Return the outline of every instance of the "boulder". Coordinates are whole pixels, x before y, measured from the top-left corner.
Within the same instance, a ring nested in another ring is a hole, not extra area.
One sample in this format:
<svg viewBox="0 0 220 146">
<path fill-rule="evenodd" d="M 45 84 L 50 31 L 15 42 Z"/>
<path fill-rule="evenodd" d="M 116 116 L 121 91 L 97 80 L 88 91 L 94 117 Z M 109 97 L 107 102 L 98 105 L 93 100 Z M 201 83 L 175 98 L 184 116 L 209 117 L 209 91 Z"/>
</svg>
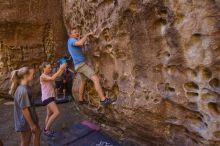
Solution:
<svg viewBox="0 0 220 146">
<path fill-rule="evenodd" d="M 111 131 L 121 139 L 125 137 L 142 145 L 149 143 L 152 145 L 164 145 L 192 146 L 211 145 L 215 146 L 220 145 L 220 77 L 220 39 L 219 35 L 220 25 L 219 0 L 206 0 L 202 1 L 196 0 L 128 0 L 74 0 L 63 2 L 64 22 L 67 29 L 76 27 L 84 34 L 92 30 L 95 34 L 90 39 L 85 47 L 88 62 L 94 69 L 100 77 L 106 96 L 117 99 L 116 105 L 104 109 L 100 107 L 100 103 L 96 93 L 91 82 L 87 83 L 87 89 L 86 96 L 88 97 L 89 105 L 81 108 L 86 114 L 90 115 L 99 122 L 111 127 Z M 73 89 L 73 92 L 77 98 L 78 85 L 80 84 L 80 79 L 76 78 Z"/>
</svg>

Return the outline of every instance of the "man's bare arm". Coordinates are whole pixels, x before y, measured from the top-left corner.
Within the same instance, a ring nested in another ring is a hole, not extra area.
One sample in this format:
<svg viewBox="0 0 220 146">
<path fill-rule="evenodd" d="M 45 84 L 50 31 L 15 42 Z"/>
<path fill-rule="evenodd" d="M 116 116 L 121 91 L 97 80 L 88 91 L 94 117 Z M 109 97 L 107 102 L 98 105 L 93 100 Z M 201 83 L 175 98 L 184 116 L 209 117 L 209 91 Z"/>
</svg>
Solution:
<svg viewBox="0 0 220 146">
<path fill-rule="evenodd" d="M 74 45 L 77 46 L 83 46 L 85 42 L 88 37 L 89 36 L 94 34 L 91 32 L 87 34 L 84 36 L 84 37 L 77 41 L 76 41 Z"/>
</svg>

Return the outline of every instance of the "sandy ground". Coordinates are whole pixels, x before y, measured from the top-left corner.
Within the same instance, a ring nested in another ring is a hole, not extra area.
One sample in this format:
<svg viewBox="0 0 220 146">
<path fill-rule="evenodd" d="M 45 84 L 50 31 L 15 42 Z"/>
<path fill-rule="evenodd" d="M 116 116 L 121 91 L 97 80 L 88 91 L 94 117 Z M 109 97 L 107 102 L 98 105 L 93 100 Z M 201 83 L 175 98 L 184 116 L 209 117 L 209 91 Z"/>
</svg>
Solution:
<svg viewBox="0 0 220 146">
<path fill-rule="evenodd" d="M 18 133 L 16 133 L 14 129 L 13 112 L 13 106 L 14 105 L 10 104 L 14 102 L 10 102 L 3 100 L 4 101 L 0 101 L 0 138 L 5 146 L 18 146 L 20 141 L 19 142 L 19 137 Z M 55 122 L 53 126 L 55 130 L 57 130 L 65 127 L 72 124 L 77 123 L 83 120 L 85 120 L 88 118 L 84 115 L 79 113 L 73 105 L 74 105 L 73 102 L 69 102 L 71 103 L 60 104 L 58 105 L 60 110 L 61 114 L 57 121 Z M 46 116 L 46 107 L 37 107 L 36 109 L 40 120 L 40 124 L 42 130 L 43 129 L 45 116 Z M 47 146 L 47 145 L 44 139 L 44 137 L 42 134 L 42 146 Z M 5 105 L 5 104 L 9 104 L 10 105 Z"/>
</svg>

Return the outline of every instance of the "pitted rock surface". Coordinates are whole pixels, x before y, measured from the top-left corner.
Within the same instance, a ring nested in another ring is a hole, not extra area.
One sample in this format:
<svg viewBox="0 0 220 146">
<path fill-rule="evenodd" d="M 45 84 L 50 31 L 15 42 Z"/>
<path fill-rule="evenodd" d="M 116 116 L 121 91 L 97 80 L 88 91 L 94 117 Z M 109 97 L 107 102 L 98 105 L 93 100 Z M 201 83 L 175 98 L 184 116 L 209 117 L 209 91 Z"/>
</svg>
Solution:
<svg viewBox="0 0 220 146">
<path fill-rule="evenodd" d="M 110 127 L 109 131 L 119 139 L 128 139 L 142 146 L 149 145 L 172 146 L 220 146 L 220 42 L 219 32 L 220 28 L 220 0 L 65 0 L 59 1 L 35 0 L 23 1 L 0 1 L 1 15 L 0 26 L 0 96 L 8 97 L 9 77 L 11 71 L 25 65 L 33 66 L 38 69 L 43 60 L 55 61 L 57 56 L 64 56 L 66 41 L 66 32 L 63 23 L 67 30 L 75 26 L 80 29 L 82 35 L 90 31 L 95 31 L 95 36 L 91 37 L 84 49 L 89 63 L 100 77 L 106 96 L 117 99 L 116 104 L 106 108 L 100 107 L 100 103 L 91 82 L 88 82 L 86 96 L 90 104 L 79 108 L 102 124 Z M 35 95 L 39 95 L 39 72 L 33 84 Z M 73 92 L 76 98 L 80 80 L 78 75 L 74 81 Z"/>
<path fill-rule="evenodd" d="M 23 66 L 30 66 L 35 67 L 37 72 L 41 63 L 46 60 L 51 61 L 55 60 L 56 56 L 60 56 L 60 54 L 64 54 L 65 46 L 66 32 L 63 24 L 62 13 L 62 2 L 56 0 L 52 2 L 43 0 L 31 0 L 27 1 L 23 0 L 19 1 L 20 0 L 6 1 L 0 1 L 1 14 L 0 15 L 0 96 L 8 97 L 9 82 L 10 72 L 13 70 Z M 34 93 L 38 95 L 39 93 L 39 86 L 38 77 L 36 77 L 36 82 L 32 84 L 34 84 Z"/>
<path fill-rule="evenodd" d="M 70 1 L 63 1 L 65 26 L 69 29 L 72 27 L 78 27 L 82 34 L 91 31 L 95 31 L 95 36 L 91 37 L 85 49 L 88 59 L 88 63 L 92 65 L 101 78 L 102 85 L 105 89 L 105 94 L 110 97 L 116 97 L 117 101 L 116 106 L 106 109 L 99 110 L 99 100 L 90 82 L 87 86 L 87 94 L 90 104 L 89 108 L 81 108 L 87 113 L 95 116 L 98 121 L 103 122 L 113 127 L 113 132 L 121 137 L 128 137 L 136 141 L 143 145 L 148 141 L 152 142 L 152 145 L 182 145 L 187 146 L 216 145 L 220 145 L 220 75 L 220 39 L 219 35 L 220 25 L 220 0 L 206 0 L 202 1 L 196 0 L 141 0 L 74 0 Z M 73 91 L 75 94 L 79 83 L 77 78 Z M 96 107 L 94 111 L 95 112 L 91 113 L 91 107 Z M 101 114 L 105 111 L 105 115 Z"/>
</svg>

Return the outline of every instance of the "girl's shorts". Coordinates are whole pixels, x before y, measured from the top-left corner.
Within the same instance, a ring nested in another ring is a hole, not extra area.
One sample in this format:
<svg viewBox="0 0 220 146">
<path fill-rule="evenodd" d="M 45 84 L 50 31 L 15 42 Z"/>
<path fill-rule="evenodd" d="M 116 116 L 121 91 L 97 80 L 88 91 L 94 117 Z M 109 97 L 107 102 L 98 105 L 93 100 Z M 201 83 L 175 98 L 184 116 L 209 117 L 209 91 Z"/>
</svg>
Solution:
<svg viewBox="0 0 220 146">
<path fill-rule="evenodd" d="M 47 105 L 52 102 L 55 101 L 55 97 L 50 97 L 42 102 L 44 103 L 42 104 Z"/>
</svg>

